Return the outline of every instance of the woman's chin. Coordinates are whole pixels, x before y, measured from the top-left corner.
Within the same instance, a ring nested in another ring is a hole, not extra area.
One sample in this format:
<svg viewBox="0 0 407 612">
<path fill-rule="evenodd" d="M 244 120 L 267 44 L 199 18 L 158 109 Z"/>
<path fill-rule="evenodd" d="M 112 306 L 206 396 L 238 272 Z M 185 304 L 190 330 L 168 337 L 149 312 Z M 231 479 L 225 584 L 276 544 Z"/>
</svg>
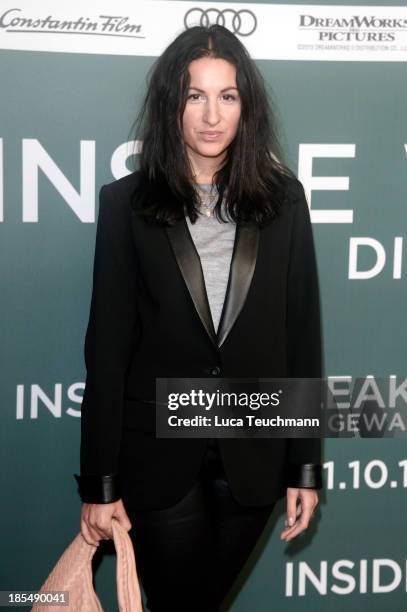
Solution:
<svg viewBox="0 0 407 612">
<path fill-rule="evenodd" d="M 224 152 L 226 147 L 214 142 L 215 143 L 207 143 L 201 144 L 195 149 L 198 154 L 205 157 L 218 157 Z"/>
</svg>

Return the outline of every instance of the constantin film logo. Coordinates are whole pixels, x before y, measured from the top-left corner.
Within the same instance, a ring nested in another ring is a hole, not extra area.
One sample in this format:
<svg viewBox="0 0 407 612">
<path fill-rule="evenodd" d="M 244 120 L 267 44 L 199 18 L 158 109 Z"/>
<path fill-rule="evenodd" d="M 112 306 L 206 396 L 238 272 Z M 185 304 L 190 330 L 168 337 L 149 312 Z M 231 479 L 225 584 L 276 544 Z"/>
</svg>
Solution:
<svg viewBox="0 0 407 612">
<path fill-rule="evenodd" d="M 400 32 L 405 33 L 407 29 L 407 19 L 403 18 L 392 18 L 380 17 L 373 15 L 354 15 L 350 17 L 326 17 L 316 16 L 309 14 L 301 14 L 299 17 L 299 29 L 302 31 L 315 31 L 318 37 L 318 41 L 323 42 L 331 41 L 349 43 L 366 43 L 391 42 L 396 40 L 396 32 Z"/>
<path fill-rule="evenodd" d="M 129 16 L 119 15 L 107 15 L 109 14 L 98 15 L 94 18 L 79 16 L 72 18 L 61 18 L 55 17 L 49 14 L 45 17 L 40 17 L 24 14 L 21 8 L 15 7 L 7 10 L 0 15 L 0 29 L 9 33 L 37 33 L 42 34 L 47 33 L 64 34 L 111 36 L 135 38 L 146 38 L 142 33 L 142 25 L 131 22 Z"/>
<path fill-rule="evenodd" d="M 205 9 L 198 7 L 194 7 L 187 11 L 184 17 L 184 25 L 186 29 L 190 28 L 197 25 L 207 27 L 214 24 L 224 26 L 235 34 L 242 36 L 249 36 L 257 29 L 257 19 L 255 15 L 252 11 L 245 9 L 240 10 L 211 8 Z"/>
</svg>

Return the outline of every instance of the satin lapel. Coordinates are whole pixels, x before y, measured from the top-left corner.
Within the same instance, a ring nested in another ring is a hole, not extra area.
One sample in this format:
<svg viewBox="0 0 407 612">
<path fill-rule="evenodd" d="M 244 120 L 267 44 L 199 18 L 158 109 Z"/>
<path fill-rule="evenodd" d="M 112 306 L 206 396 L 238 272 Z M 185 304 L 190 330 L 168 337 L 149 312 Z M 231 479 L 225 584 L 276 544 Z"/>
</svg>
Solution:
<svg viewBox="0 0 407 612">
<path fill-rule="evenodd" d="M 197 312 L 212 342 L 217 345 L 217 340 L 209 305 L 200 258 L 187 225 L 185 218 L 176 222 L 173 226 L 165 228 L 169 239 L 177 262 L 192 299 Z"/>
<path fill-rule="evenodd" d="M 234 246 L 230 268 L 227 288 L 220 320 L 217 332 L 217 340 L 219 348 L 222 345 L 239 315 L 243 307 L 249 290 L 256 265 L 260 232 L 256 224 L 250 224 L 242 225 L 238 223 L 236 229 L 236 233 Z"/>
<path fill-rule="evenodd" d="M 236 320 L 244 304 L 250 286 L 256 263 L 259 239 L 259 230 L 256 224 L 245 225 L 237 224 L 234 244 L 226 293 L 217 334 L 215 331 L 209 305 L 200 258 L 191 235 L 185 217 L 170 227 L 165 228 L 177 262 L 194 304 L 196 310 L 212 342 L 218 347 L 222 345 Z"/>
</svg>

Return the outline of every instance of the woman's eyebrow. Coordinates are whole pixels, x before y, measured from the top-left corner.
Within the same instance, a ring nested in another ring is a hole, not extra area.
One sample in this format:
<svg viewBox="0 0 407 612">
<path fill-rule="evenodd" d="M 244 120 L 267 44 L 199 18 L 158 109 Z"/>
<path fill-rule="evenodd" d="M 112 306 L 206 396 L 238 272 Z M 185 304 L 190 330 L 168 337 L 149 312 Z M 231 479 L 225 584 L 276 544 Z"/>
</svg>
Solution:
<svg viewBox="0 0 407 612">
<path fill-rule="evenodd" d="M 232 87 L 227 87 L 221 90 L 221 94 L 222 93 L 231 89 L 234 89 L 238 91 L 238 88 L 234 86 L 230 86 Z M 199 88 L 192 86 L 188 88 L 191 89 L 193 89 L 202 93 L 206 93 L 204 92 L 206 91 Z"/>
</svg>

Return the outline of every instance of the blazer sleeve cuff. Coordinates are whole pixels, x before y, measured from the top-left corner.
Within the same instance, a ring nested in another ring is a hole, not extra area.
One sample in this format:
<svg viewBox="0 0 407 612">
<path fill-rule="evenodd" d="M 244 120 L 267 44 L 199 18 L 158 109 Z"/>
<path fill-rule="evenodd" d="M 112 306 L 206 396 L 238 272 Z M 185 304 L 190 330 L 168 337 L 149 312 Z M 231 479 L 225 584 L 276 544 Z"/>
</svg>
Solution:
<svg viewBox="0 0 407 612">
<path fill-rule="evenodd" d="M 289 463 L 288 466 L 287 486 L 294 488 L 306 488 L 321 489 L 323 485 L 322 482 L 322 465 L 310 463 L 308 464 L 297 464 Z"/>
<path fill-rule="evenodd" d="M 84 475 L 73 474 L 78 484 L 79 492 L 82 502 L 87 503 L 94 503 L 99 504 L 112 503 L 119 500 L 121 497 L 119 475 L 117 474 L 104 475 L 96 476 L 90 475 L 82 476 Z"/>
</svg>

